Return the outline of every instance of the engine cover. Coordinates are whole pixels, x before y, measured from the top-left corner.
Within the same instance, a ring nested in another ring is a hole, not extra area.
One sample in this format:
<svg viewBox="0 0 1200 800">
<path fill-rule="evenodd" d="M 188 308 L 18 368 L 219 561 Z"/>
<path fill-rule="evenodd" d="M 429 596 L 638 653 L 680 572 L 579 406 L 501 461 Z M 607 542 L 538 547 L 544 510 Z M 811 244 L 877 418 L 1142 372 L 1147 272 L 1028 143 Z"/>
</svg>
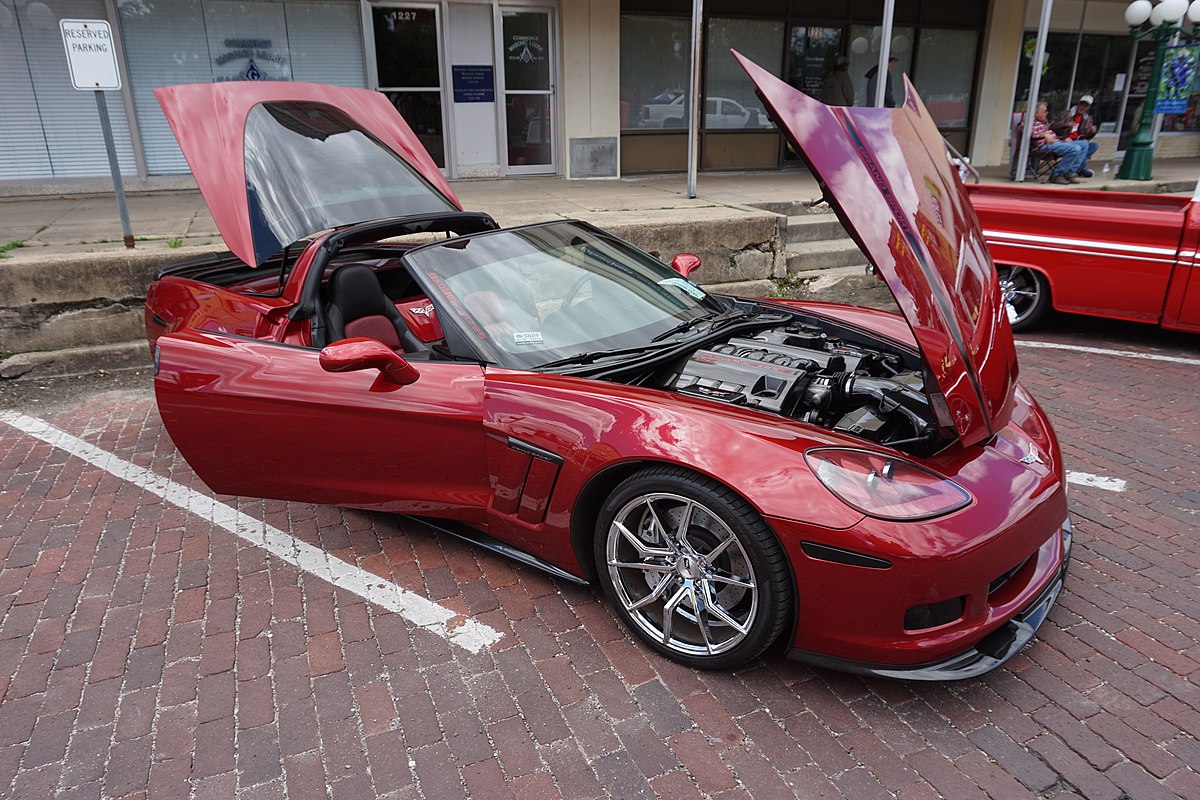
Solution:
<svg viewBox="0 0 1200 800">
<path fill-rule="evenodd" d="M 701 396 L 729 403 L 760 408 L 784 414 L 784 404 L 796 388 L 806 384 L 809 370 L 817 368 L 814 361 L 803 359 L 793 359 L 781 354 L 770 354 L 770 359 L 749 357 L 730 350 L 739 339 L 710 350 L 702 350 L 695 353 L 674 381 L 674 388 L 683 393 Z"/>
<path fill-rule="evenodd" d="M 804 325 L 763 331 L 751 338 L 735 338 L 693 353 L 679 373 L 672 376 L 667 386 L 681 393 L 769 411 L 877 442 L 926 440 L 933 434 L 932 415 L 920 373 L 905 369 L 899 356 L 844 342 Z"/>
</svg>

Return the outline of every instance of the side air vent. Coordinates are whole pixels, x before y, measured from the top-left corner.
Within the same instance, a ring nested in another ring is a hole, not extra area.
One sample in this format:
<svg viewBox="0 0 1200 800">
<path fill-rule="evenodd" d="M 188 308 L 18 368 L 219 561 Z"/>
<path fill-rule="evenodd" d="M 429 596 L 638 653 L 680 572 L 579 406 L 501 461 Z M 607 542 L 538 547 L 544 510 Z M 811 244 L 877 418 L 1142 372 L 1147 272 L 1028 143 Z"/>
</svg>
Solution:
<svg viewBox="0 0 1200 800">
<path fill-rule="evenodd" d="M 889 569 L 893 564 L 885 559 L 831 546 L 806 541 L 801 543 L 801 547 L 804 553 L 812 558 L 837 563 L 874 569 Z"/>
</svg>

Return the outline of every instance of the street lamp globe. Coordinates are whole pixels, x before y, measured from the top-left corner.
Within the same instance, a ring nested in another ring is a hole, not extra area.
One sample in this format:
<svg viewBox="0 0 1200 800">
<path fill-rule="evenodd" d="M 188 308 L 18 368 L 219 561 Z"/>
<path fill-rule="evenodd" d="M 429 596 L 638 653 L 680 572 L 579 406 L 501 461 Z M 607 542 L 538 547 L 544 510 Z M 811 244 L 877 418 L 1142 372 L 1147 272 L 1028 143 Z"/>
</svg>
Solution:
<svg viewBox="0 0 1200 800">
<path fill-rule="evenodd" d="M 1133 0 L 1125 10 L 1125 20 L 1128 25 L 1136 27 L 1144 24 L 1151 16 L 1154 6 L 1151 0 Z"/>
<path fill-rule="evenodd" d="M 1157 25 L 1167 22 L 1173 22 L 1182 18 L 1187 9 L 1187 0 L 1163 0 L 1159 4 L 1155 6 L 1151 14 L 1150 20 L 1153 25 Z"/>
<path fill-rule="evenodd" d="M 1187 14 L 1187 19 L 1194 24 L 1200 24 L 1200 0 L 1193 0 L 1188 9 Z"/>
<path fill-rule="evenodd" d="M 1181 20 L 1187 11 L 1189 6 L 1189 0 L 1164 0 L 1161 4 L 1164 10 L 1165 19 L 1172 22 Z"/>
</svg>

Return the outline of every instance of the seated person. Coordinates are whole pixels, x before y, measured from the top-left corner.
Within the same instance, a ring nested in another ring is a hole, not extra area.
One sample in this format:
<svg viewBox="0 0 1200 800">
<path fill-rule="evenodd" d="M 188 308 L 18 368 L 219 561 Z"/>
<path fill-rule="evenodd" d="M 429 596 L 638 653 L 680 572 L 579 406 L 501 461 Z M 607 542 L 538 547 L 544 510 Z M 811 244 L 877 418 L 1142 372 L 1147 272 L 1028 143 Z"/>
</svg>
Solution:
<svg viewBox="0 0 1200 800">
<path fill-rule="evenodd" d="M 1095 174 L 1088 166 L 1088 161 L 1098 148 L 1098 144 L 1092 141 L 1098 130 L 1096 123 L 1089 112 L 1094 97 L 1086 94 L 1081 96 L 1075 107 L 1067 110 L 1057 116 L 1050 125 L 1050 129 L 1055 133 L 1059 140 L 1066 141 L 1079 142 L 1084 145 L 1084 158 L 1077 173 L 1080 177 L 1089 178 Z"/>
<path fill-rule="evenodd" d="M 1059 157 L 1059 161 L 1052 171 L 1050 181 L 1054 183 L 1071 184 L 1079 183 L 1075 176 L 1087 154 L 1087 142 L 1060 140 L 1047 124 L 1048 108 L 1046 102 L 1038 102 L 1033 122 L 1030 128 L 1031 148 L 1036 151 L 1050 152 Z"/>
</svg>

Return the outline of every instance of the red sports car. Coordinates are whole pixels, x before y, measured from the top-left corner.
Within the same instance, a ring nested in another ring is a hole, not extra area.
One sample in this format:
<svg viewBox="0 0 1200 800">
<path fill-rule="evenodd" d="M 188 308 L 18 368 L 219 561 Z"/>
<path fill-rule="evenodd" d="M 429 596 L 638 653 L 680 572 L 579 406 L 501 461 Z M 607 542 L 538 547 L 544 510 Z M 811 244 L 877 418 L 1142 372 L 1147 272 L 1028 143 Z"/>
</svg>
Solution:
<svg viewBox="0 0 1200 800">
<path fill-rule="evenodd" d="M 674 269 L 586 222 L 560 221 L 501 230 L 487 214 L 464 212 L 439 171 L 383 95 L 369 91 L 293 83 L 231 83 L 167 88 L 157 94 L 231 253 L 164 268 L 147 295 L 146 314 L 160 415 L 180 452 L 214 491 L 411 514 L 564 577 L 599 584 L 629 627 L 653 649 L 684 664 L 713 669 L 743 664 L 779 641 L 800 661 L 863 673 L 927 680 L 975 676 L 999 665 L 1028 642 L 1061 590 L 1071 540 L 1061 459 L 1051 425 L 1017 379 L 1016 357 L 999 285 L 976 221 L 933 123 L 910 86 L 906 103 L 897 109 L 828 108 L 745 62 L 765 101 L 824 184 L 831 202 L 895 294 L 905 316 L 831 304 L 741 299 L 708 293 L 687 278 L 696 257 L 677 256 Z"/>
</svg>

